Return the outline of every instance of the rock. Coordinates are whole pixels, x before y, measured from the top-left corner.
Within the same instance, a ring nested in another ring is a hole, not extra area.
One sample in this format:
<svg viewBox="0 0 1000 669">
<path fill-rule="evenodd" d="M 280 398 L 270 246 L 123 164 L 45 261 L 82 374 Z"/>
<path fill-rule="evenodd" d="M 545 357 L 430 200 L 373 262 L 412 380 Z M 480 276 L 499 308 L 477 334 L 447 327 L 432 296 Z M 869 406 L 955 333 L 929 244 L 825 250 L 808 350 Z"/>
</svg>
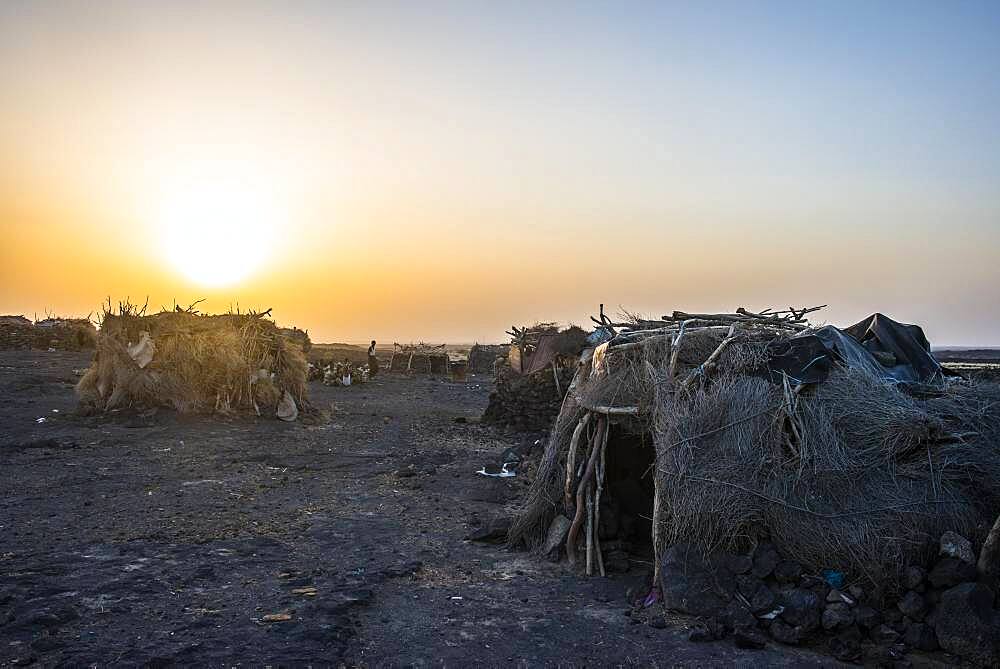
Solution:
<svg viewBox="0 0 1000 669">
<path fill-rule="evenodd" d="M 689 641 L 699 643 L 710 642 L 715 640 L 714 636 L 707 626 L 699 623 L 693 626 L 688 636 Z"/>
<path fill-rule="evenodd" d="M 751 573 L 758 578 L 765 578 L 772 574 L 775 568 L 781 560 L 781 558 L 773 544 L 767 543 L 763 543 L 757 547 L 754 553 Z"/>
<path fill-rule="evenodd" d="M 760 614 L 765 613 L 773 609 L 776 602 L 776 597 L 773 591 L 765 584 L 761 583 L 754 595 L 750 598 L 751 610 L 754 614 Z"/>
<path fill-rule="evenodd" d="M 550 524 L 543 550 L 543 555 L 548 555 L 558 548 L 564 546 L 568 531 L 572 523 L 570 519 L 560 514 L 555 516 Z"/>
<path fill-rule="evenodd" d="M 851 597 L 856 603 L 861 601 L 864 596 L 864 590 L 861 586 L 857 585 L 853 585 L 848 588 L 848 593 Z"/>
<path fill-rule="evenodd" d="M 853 625 L 854 621 L 854 613 L 846 603 L 829 604 L 823 612 L 821 622 L 824 629 L 829 631 L 844 628 Z"/>
<path fill-rule="evenodd" d="M 725 609 L 736 586 L 733 576 L 718 565 L 719 555 L 705 557 L 696 547 L 686 544 L 676 544 L 668 549 L 664 554 L 661 572 L 662 581 L 664 585 L 663 602 L 667 608 L 692 615 L 705 616 L 719 616 Z"/>
<path fill-rule="evenodd" d="M 941 560 L 935 565 L 928 575 L 928 579 L 934 587 L 943 589 L 950 588 L 964 582 L 974 581 L 977 576 L 976 566 L 953 557 L 949 557 Z"/>
<path fill-rule="evenodd" d="M 890 624 L 902 622 L 905 617 L 903 613 L 899 611 L 898 607 L 892 607 L 884 610 L 883 615 L 886 623 Z"/>
<path fill-rule="evenodd" d="M 1000 517 L 999 515 L 982 545 L 977 565 L 977 570 L 980 582 L 988 586 L 994 591 L 1000 591 Z"/>
<path fill-rule="evenodd" d="M 876 628 L 882 621 L 882 616 L 877 610 L 869 606 L 858 606 L 854 612 L 855 622 L 862 628 L 868 630 Z"/>
<path fill-rule="evenodd" d="M 512 518 L 508 517 L 497 517 L 492 519 L 480 528 L 467 535 L 466 539 L 470 541 L 479 542 L 497 543 L 505 541 L 508 533 L 512 524 Z"/>
<path fill-rule="evenodd" d="M 835 589 L 831 589 L 826 595 L 825 600 L 828 603 L 842 603 L 850 605 L 855 604 L 854 600 L 839 590 Z"/>
<path fill-rule="evenodd" d="M 894 650 L 890 644 L 882 644 L 880 645 L 872 645 L 866 648 L 863 652 L 863 663 L 865 667 L 891 668 L 895 666 L 895 654 Z"/>
<path fill-rule="evenodd" d="M 774 620 L 771 625 L 769 630 L 772 637 L 779 642 L 788 645 L 796 645 L 800 643 L 804 635 L 803 631 L 801 627 L 793 627 L 779 620 Z"/>
<path fill-rule="evenodd" d="M 906 593 L 902 599 L 898 602 L 897 607 L 904 615 L 916 621 L 922 621 L 926 614 L 927 607 L 923 596 L 920 594 L 911 590 Z"/>
<path fill-rule="evenodd" d="M 730 630 L 738 630 L 757 627 L 757 620 L 751 612 L 743 606 L 740 602 L 733 600 L 729 604 L 723 613 L 719 617 L 720 622 Z"/>
<path fill-rule="evenodd" d="M 398 478 L 407 478 L 415 476 L 418 474 L 416 467 L 412 464 L 395 470 L 394 475 Z"/>
<path fill-rule="evenodd" d="M 759 588 L 765 585 L 763 580 L 751 575 L 736 575 L 735 582 L 739 593 L 749 600 L 753 598 Z"/>
<path fill-rule="evenodd" d="M 994 593 L 982 583 L 962 583 L 942 593 L 937 616 L 935 632 L 941 647 L 968 660 L 986 666 L 1000 665 L 1000 614 L 993 610 Z"/>
<path fill-rule="evenodd" d="M 751 569 L 753 565 L 753 561 L 749 556 L 740 554 L 727 554 L 724 559 L 724 565 L 728 571 L 735 575 L 740 575 L 747 574 Z"/>
<path fill-rule="evenodd" d="M 970 541 L 958 534 L 952 531 L 947 531 L 940 537 L 940 542 L 939 555 L 954 558 L 971 565 L 975 565 L 976 561 L 976 557 Z"/>
<path fill-rule="evenodd" d="M 794 627 L 801 627 L 807 632 L 817 628 L 820 624 L 821 614 L 820 600 L 814 591 L 801 588 L 796 588 L 781 592 L 780 603 L 784 608 L 781 617 L 785 622 Z"/>
<path fill-rule="evenodd" d="M 903 636 L 904 643 L 908 646 L 919 650 L 930 651 L 938 650 L 939 646 L 934 630 L 928 624 L 917 622 L 909 624 Z"/>
<path fill-rule="evenodd" d="M 733 636 L 734 643 L 737 648 L 757 650 L 762 649 L 766 646 L 766 639 L 762 633 L 758 630 L 753 628 L 744 628 L 736 631 Z"/>
<path fill-rule="evenodd" d="M 872 640 L 877 644 L 886 644 L 890 645 L 895 643 L 899 640 L 900 636 L 898 632 L 887 624 L 881 624 L 872 630 L 870 634 Z"/>
<path fill-rule="evenodd" d="M 911 566 L 905 571 L 903 582 L 907 589 L 921 591 L 919 589 L 923 587 L 923 582 L 927 575 L 927 573 L 925 569 L 919 566 Z"/>
<path fill-rule="evenodd" d="M 655 616 L 647 623 L 650 627 L 658 629 L 664 629 L 667 627 L 667 623 L 663 615 Z"/>
<path fill-rule="evenodd" d="M 862 656 L 862 648 L 861 644 L 862 638 L 860 633 L 855 627 L 851 627 L 830 639 L 828 643 L 828 648 L 831 654 L 839 660 L 848 662 L 857 660 Z"/>
<path fill-rule="evenodd" d="M 803 572 L 802 566 L 796 562 L 786 561 L 781 561 L 774 567 L 773 574 L 776 579 L 779 583 L 793 584 L 797 584 L 801 577 Z"/>
</svg>

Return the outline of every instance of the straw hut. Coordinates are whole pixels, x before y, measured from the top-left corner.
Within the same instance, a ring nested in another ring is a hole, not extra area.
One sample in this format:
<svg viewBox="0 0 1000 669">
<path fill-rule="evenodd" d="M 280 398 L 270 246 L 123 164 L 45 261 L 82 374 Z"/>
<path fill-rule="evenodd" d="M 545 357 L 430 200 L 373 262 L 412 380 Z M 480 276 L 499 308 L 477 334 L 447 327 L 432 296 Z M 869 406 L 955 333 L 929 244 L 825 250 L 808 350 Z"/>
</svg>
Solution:
<svg viewBox="0 0 1000 669">
<path fill-rule="evenodd" d="M 817 572 L 833 569 L 892 588 L 908 566 L 927 563 L 946 529 L 980 542 L 1000 510 L 1000 386 L 950 380 L 931 355 L 923 331 L 877 314 L 847 329 L 810 327 L 805 316 L 815 309 L 754 313 L 741 309 L 731 314 L 671 314 L 658 321 L 613 323 L 602 314 L 599 325 L 607 340 L 583 352 L 524 506 L 509 534 L 511 544 L 566 557 L 588 573 L 605 572 L 605 554 L 623 549 L 646 554 L 655 566 L 654 583 L 660 584 L 661 563 L 669 546 L 694 546 L 707 556 L 721 550 L 743 552 L 764 541 L 773 542 L 784 557 Z"/>
<path fill-rule="evenodd" d="M 509 347 L 508 345 L 485 345 L 477 343 L 471 347 L 468 358 L 468 371 L 474 374 L 490 374 L 495 373 L 498 360 L 506 361 Z"/>
<path fill-rule="evenodd" d="M 389 367 L 390 371 L 402 373 L 420 373 L 446 375 L 450 373 L 450 360 L 445 345 L 433 345 L 422 342 L 415 344 L 393 344 L 393 351 Z"/>
<path fill-rule="evenodd" d="M 125 408 L 169 407 L 184 413 L 248 413 L 294 420 L 300 410 L 308 408 L 306 359 L 299 345 L 287 339 L 268 317 L 270 311 L 203 316 L 192 309 L 168 311 L 146 315 L 145 309 L 123 302 L 115 314 L 107 307 L 102 317 L 94 361 L 76 387 L 81 409 L 87 412 L 102 412 Z"/>
<path fill-rule="evenodd" d="M 89 318 L 62 318 L 50 317 L 34 322 L 22 316 L 0 316 L 0 349 L 49 349 L 73 351 L 92 349 L 96 343 L 96 329 Z"/>
</svg>

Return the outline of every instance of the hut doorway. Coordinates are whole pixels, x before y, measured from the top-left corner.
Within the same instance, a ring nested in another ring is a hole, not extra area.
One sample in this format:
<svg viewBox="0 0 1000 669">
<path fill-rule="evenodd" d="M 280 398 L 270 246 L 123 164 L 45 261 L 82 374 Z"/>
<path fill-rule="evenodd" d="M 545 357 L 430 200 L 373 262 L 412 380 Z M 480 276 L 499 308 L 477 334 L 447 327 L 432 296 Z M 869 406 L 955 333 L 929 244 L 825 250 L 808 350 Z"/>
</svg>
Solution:
<svg viewBox="0 0 1000 669">
<path fill-rule="evenodd" d="M 612 425 L 608 438 L 605 489 L 601 502 L 599 536 L 605 556 L 605 563 L 613 571 L 626 571 L 631 568 L 653 563 L 652 525 L 654 492 L 653 471 L 655 452 L 651 436 L 647 433 L 637 434 L 624 429 L 619 425 Z"/>
</svg>

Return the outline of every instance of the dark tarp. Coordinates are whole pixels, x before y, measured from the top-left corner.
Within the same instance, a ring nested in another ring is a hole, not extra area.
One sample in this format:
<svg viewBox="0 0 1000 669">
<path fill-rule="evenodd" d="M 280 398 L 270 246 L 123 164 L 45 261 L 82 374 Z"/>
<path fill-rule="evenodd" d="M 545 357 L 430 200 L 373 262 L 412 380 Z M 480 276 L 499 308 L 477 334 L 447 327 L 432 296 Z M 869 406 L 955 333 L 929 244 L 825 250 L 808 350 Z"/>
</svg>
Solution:
<svg viewBox="0 0 1000 669">
<path fill-rule="evenodd" d="M 772 381 L 779 382 L 785 374 L 795 384 L 820 382 L 826 379 L 834 361 L 851 368 L 864 369 L 884 379 L 907 384 L 936 384 L 943 378 L 942 368 L 930 352 L 930 345 L 920 327 L 896 322 L 882 314 L 877 313 L 847 328 L 839 329 L 833 326 L 825 326 L 773 344 L 769 348 L 768 372 Z"/>
</svg>

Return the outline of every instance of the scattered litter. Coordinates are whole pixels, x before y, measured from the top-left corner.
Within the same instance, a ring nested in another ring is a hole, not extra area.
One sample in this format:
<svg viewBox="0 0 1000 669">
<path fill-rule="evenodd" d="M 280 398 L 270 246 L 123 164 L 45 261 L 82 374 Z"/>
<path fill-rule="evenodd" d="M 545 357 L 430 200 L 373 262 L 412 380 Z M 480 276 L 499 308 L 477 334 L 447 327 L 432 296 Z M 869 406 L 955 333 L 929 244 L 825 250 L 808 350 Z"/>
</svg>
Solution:
<svg viewBox="0 0 1000 669">
<path fill-rule="evenodd" d="M 828 569 L 823 571 L 823 578 L 831 588 L 839 589 L 843 587 L 844 583 L 844 576 L 843 572 Z"/>
<path fill-rule="evenodd" d="M 784 611 L 784 607 L 779 605 L 776 608 L 769 612 L 760 616 L 761 619 L 769 620 L 773 620 L 778 616 Z"/>
<path fill-rule="evenodd" d="M 657 587 L 653 587 L 644 599 L 642 603 L 642 608 L 648 608 L 661 601 L 662 597 L 660 589 Z"/>
<path fill-rule="evenodd" d="M 454 601 L 460 601 L 464 599 L 462 596 L 453 596 L 449 598 Z"/>
<path fill-rule="evenodd" d="M 57 409 L 52 409 L 52 413 L 59 413 L 59 410 Z"/>
<path fill-rule="evenodd" d="M 310 586 L 305 587 L 295 588 L 292 590 L 292 594 L 301 595 L 309 597 L 314 597 L 317 593 L 316 587 Z"/>
<path fill-rule="evenodd" d="M 272 614 L 268 614 L 263 616 L 260 620 L 265 623 L 284 622 L 291 621 L 293 616 L 289 613 L 274 613 Z"/>
<path fill-rule="evenodd" d="M 35 422 L 39 424 L 46 422 L 46 418 L 44 417 L 38 417 Z"/>
<path fill-rule="evenodd" d="M 516 472 L 507 469 L 508 465 L 517 463 L 505 462 L 498 473 L 493 473 L 487 472 L 485 466 L 482 469 L 477 471 L 476 473 L 483 476 L 501 478 L 514 477 L 516 476 Z"/>
</svg>

